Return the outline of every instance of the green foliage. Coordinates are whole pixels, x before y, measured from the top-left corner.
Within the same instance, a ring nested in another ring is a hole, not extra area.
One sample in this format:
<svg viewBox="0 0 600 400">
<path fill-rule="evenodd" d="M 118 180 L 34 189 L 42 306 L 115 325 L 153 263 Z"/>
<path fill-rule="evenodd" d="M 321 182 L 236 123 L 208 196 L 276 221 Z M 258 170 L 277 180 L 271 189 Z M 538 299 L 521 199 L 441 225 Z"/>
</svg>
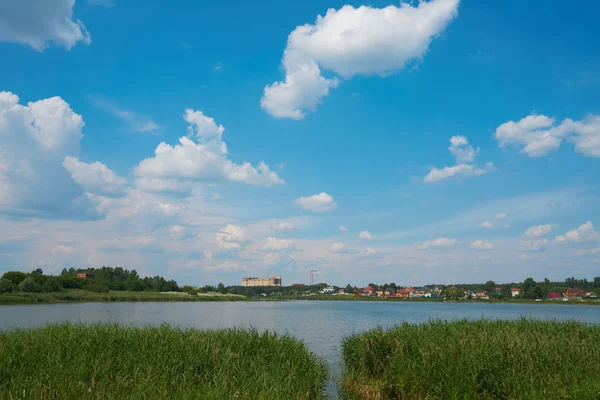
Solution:
<svg viewBox="0 0 600 400">
<path fill-rule="evenodd" d="M 28 274 L 22 272 L 16 271 L 10 271 L 3 274 L 2 279 L 5 279 L 10 281 L 15 285 L 16 285 L 20 284 L 23 280 L 27 278 Z"/>
<path fill-rule="evenodd" d="M 82 325 L 62 324 L 31 330 L 19 330 L 0 333 L 0 398 L 105 399 L 204 399 L 208 400 L 233 399 L 269 399 L 276 400 L 325 398 L 322 393 L 328 374 L 324 361 L 308 351 L 304 344 L 287 335 L 281 336 L 274 333 L 237 329 L 214 331 L 185 330 L 167 326 L 140 328 L 111 325 Z"/>
<path fill-rule="evenodd" d="M 484 320 L 433 321 L 415 325 L 405 323 L 386 331 L 378 329 L 348 337 L 342 342 L 342 356 L 344 363 L 344 377 L 343 381 L 344 399 L 522 399 L 526 400 L 559 399 L 600 399 L 600 327 L 578 322 L 564 322 L 521 319 L 516 321 Z"/>
<path fill-rule="evenodd" d="M 40 290 L 40 285 L 31 277 L 26 277 L 19 285 L 19 287 L 20 291 L 27 292 L 39 292 Z"/>
<path fill-rule="evenodd" d="M 7 293 L 12 291 L 14 286 L 15 286 L 10 280 L 2 278 L 1 280 L 0 278 L 0 293 Z"/>
<path fill-rule="evenodd" d="M 61 290 L 62 288 L 62 283 L 57 277 L 51 276 L 46 278 L 41 287 L 41 291 L 44 292 L 57 292 Z"/>
<path fill-rule="evenodd" d="M 347 293 L 352 294 L 354 292 L 354 288 L 349 284 L 345 287 L 344 292 Z"/>
</svg>

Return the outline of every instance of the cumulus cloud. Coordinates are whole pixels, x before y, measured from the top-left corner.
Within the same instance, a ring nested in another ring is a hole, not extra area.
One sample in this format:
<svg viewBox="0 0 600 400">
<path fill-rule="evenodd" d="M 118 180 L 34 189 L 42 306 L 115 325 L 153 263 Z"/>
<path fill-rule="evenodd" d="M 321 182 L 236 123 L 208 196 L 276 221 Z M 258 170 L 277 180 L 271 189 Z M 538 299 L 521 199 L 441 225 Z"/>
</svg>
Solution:
<svg viewBox="0 0 600 400">
<path fill-rule="evenodd" d="M 62 166 L 66 156 L 77 156 L 84 125 L 83 118 L 74 112 L 66 102 L 58 96 L 21 105 L 18 96 L 9 92 L 0 92 L 0 209 L 7 213 L 11 210 L 28 215 L 36 215 L 42 217 L 67 217 L 72 219 L 97 218 L 98 214 L 94 203 L 78 184 L 73 181 L 69 172 Z"/>
<path fill-rule="evenodd" d="M 76 0 L 55 0 L 50 2 L 35 0 L 2 0 L 0 4 L 0 42 L 9 42 L 27 45 L 38 51 L 43 51 L 47 46 L 47 42 L 53 42 L 69 50 L 79 42 L 86 44 L 91 43 L 91 37 L 80 20 L 73 17 L 73 7 Z"/>
<path fill-rule="evenodd" d="M 467 138 L 464 136 L 454 136 L 450 138 L 451 145 L 449 148 L 451 154 L 455 157 L 457 164 L 468 163 L 472 163 L 475 159 L 476 153 L 478 153 L 480 149 L 475 150 L 468 142 Z"/>
<path fill-rule="evenodd" d="M 417 245 L 417 249 L 423 250 L 431 248 L 448 247 L 453 247 L 459 242 L 455 239 L 447 238 L 439 238 L 432 240 L 423 242 Z"/>
<path fill-rule="evenodd" d="M 482 250 L 491 250 L 495 247 L 493 243 L 486 241 L 480 240 L 476 240 L 471 243 L 470 247 L 473 249 Z"/>
<path fill-rule="evenodd" d="M 490 229 L 494 227 L 494 225 L 490 222 L 484 221 L 486 222 L 482 222 L 480 225 L 481 228 L 485 228 Z"/>
<path fill-rule="evenodd" d="M 496 130 L 495 135 L 500 147 L 513 146 L 521 147 L 521 151 L 531 157 L 537 157 L 544 156 L 558 149 L 563 141 L 567 140 L 575 145 L 575 151 L 589 157 L 600 157 L 600 115 L 589 115 L 578 122 L 568 118 L 563 120 L 560 124 L 555 124 L 556 119 L 543 115 L 532 114 L 516 122 L 510 121 L 501 124 Z"/>
<path fill-rule="evenodd" d="M 505 219 L 509 216 L 505 213 L 500 213 L 495 216 L 495 219 Z"/>
<path fill-rule="evenodd" d="M 373 236 L 370 232 L 365 230 L 366 231 L 361 231 L 359 235 L 359 238 L 363 240 L 369 240 L 373 238 Z"/>
<path fill-rule="evenodd" d="M 578 256 L 583 256 L 589 254 L 600 254 L 600 246 L 599 248 L 587 249 L 582 249 L 577 251 L 576 254 Z"/>
<path fill-rule="evenodd" d="M 265 241 L 262 247 L 262 251 L 276 252 L 281 251 L 288 250 L 293 248 L 293 242 L 288 239 L 280 239 L 273 237 L 268 237 Z"/>
<path fill-rule="evenodd" d="M 556 236 L 555 241 L 557 243 L 563 243 L 593 241 L 600 241 L 600 234 L 594 230 L 593 224 L 589 221 L 572 230 L 567 232 L 564 235 Z"/>
<path fill-rule="evenodd" d="M 279 222 L 271 225 L 271 229 L 278 232 L 287 232 L 291 231 L 295 229 L 295 225 L 293 223 L 287 222 Z"/>
<path fill-rule="evenodd" d="M 479 149 L 476 151 L 469 145 L 466 137 L 462 136 L 454 136 L 450 139 L 451 145 L 449 149 L 451 153 L 455 158 L 457 163 L 456 165 L 439 169 L 435 167 L 430 167 L 430 172 L 425 176 L 424 181 L 428 183 L 435 182 L 453 177 L 462 178 L 480 176 L 497 170 L 491 162 L 486 163 L 481 167 L 474 164 L 475 158 L 479 151 Z"/>
<path fill-rule="evenodd" d="M 453 177 L 461 178 L 482 176 L 496 170 L 495 166 L 490 161 L 481 167 L 471 164 L 460 164 L 450 167 L 446 167 L 439 169 L 435 167 L 431 167 L 429 172 L 424 179 L 425 182 L 434 182 Z"/>
<path fill-rule="evenodd" d="M 338 228 L 339 232 L 343 233 L 348 232 L 348 228 L 344 227 L 346 226 L 339 225 Z"/>
<path fill-rule="evenodd" d="M 339 242 L 337 242 L 332 244 L 329 251 L 332 253 L 342 253 L 346 252 L 345 248 L 343 243 Z"/>
<path fill-rule="evenodd" d="M 191 195 L 192 186 L 190 182 L 183 182 L 173 178 L 169 179 L 155 178 L 142 177 L 135 179 L 134 183 L 135 187 L 146 192 L 167 194 L 184 197 Z"/>
<path fill-rule="evenodd" d="M 299 206 L 306 210 L 317 212 L 324 212 L 332 210 L 337 208 L 337 204 L 334 200 L 332 196 L 324 192 L 306 197 L 301 197 L 295 200 L 294 203 Z"/>
<path fill-rule="evenodd" d="M 181 137 L 177 145 L 172 146 L 163 142 L 159 144 L 155 151 L 155 157 L 144 159 L 135 169 L 135 173 L 138 177 L 166 179 L 176 179 L 184 181 L 226 181 L 241 182 L 254 185 L 270 186 L 284 184 L 283 180 L 263 162 L 259 163 L 256 168 L 247 162 L 240 165 L 233 162 L 228 158 L 227 146 L 222 140 L 222 136 L 225 129 L 222 125 L 217 125 L 212 118 L 206 117 L 202 112 L 186 109 L 184 118 L 190 125 L 188 129 L 188 137 Z M 193 142 L 192 137 L 196 138 L 199 143 Z"/>
<path fill-rule="evenodd" d="M 542 238 L 544 239 L 534 240 L 525 240 L 521 241 L 521 246 L 527 251 L 538 251 L 542 250 L 546 247 L 548 243 L 548 239 Z"/>
<path fill-rule="evenodd" d="M 212 271 L 229 272 L 245 270 L 248 269 L 246 265 L 242 263 L 234 261 L 226 261 L 220 264 L 212 265 L 208 265 L 203 268 L 207 271 Z"/>
<path fill-rule="evenodd" d="M 168 228 L 168 236 L 176 240 L 182 240 L 187 239 L 193 237 L 193 235 L 190 229 L 184 226 L 178 225 L 173 225 Z"/>
<path fill-rule="evenodd" d="M 228 224 L 225 228 L 221 229 L 216 235 L 217 244 L 221 247 L 225 249 L 240 249 L 242 245 L 247 239 L 244 230 L 240 227 L 232 224 Z"/>
<path fill-rule="evenodd" d="M 528 236 L 533 236 L 535 237 L 539 236 L 543 236 L 551 232 L 552 230 L 556 228 L 556 224 L 548 224 L 544 225 L 532 226 L 525 231 L 525 235 Z"/>
<path fill-rule="evenodd" d="M 387 75 L 403 69 L 409 62 L 423 58 L 433 38 L 440 34 L 457 14 L 459 0 L 433 0 L 428 2 L 422 1 L 415 8 L 406 2 L 396 6 L 391 5 L 384 8 L 343 6 L 340 10 L 329 9 L 324 16 L 318 16 L 314 24 L 306 24 L 298 27 L 290 33 L 282 62 L 286 80 L 265 86 L 260 106 L 272 116 L 302 119 L 308 111 L 314 111 L 323 98 L 329 94 L 330 89 L 337 87 L 341 81 L 337 78 L 325 78 L 320 70 L 329 70 L 346 79 L 356 75 Z"/>
<path fill-rule="evenodd" d="M 68 156 L 63 160 L 63 165 L 71 174 L 72 179 L 86 191 L 90 193 L 109 196 L 122 196 L 125 192 L 125 186 L 126 180 L 118 176 L 105 165 L 99 162 L 95 162 L 90 164 L 79 161 L 76 157 Z"/>
</svg>

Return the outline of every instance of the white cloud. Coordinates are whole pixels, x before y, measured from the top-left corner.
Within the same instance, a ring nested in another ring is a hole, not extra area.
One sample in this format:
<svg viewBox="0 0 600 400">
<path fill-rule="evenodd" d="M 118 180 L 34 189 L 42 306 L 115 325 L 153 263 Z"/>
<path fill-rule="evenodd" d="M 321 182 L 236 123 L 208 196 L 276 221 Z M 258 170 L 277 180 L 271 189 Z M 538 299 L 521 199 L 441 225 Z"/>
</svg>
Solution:
<svg viewBox="0 0 600 400">
<path fill-rule="evenodd" d="M 237 249 L 241 248 L 243 243 L 247 240 L 244 230 L 240 227 L 235 225 L 229 224 L 224 228 L 219 231 L 216 235 L 216 240 L 218 245 L 223 248 L 228 249 Z"/>
<path fill-rule="evenodd" d="M 476 240 L 471 243 L 470 247 L 474 249 L 481 250 L 491 250 L 495 247 L 493 243 L 486 241 L 480 240 Z"/>
<path fill-rule="evenodd" d="M 279 185 L 285 182 L 263 162 L 260 162 L 256 168 L 247 162 L 240 165 L 234 163 L 227 158 L 228 153 L 226 144 L 221 140 L 224 129 L 222 125 L 217 126 L 213 119 L 205 116 L 200 112 L 187 109 L 183 118 L 189 123 L 188 136 L 195 136 L 200 143 L 196 143 L 188 137 L 180 137 L 178 145 L 172 146 L 163 142 L 159 144 L 155 151 L 155 157 L 143 160 L 135 169 L 135 174 L 139 177 L 145 177 L 167 179 L 220 181 L 225 180 L 263 186 Z"/>
<path fill-rule="evenodd" d="M 317 212 L 324 212 L 332 210 L 338 207 L 332 196 L 324 192 L 306 197 L 301 197 L 295 200 L 294 203 L 299 206 L 306 210 Z"/>
<path fill-rule="evenodd" d="M 544 225 L 532 226 L 525 231 L 525 235 L 528 236 L 534 236 L 536 237 L 545 235 L 549 233 L 554 229 L 556 228 L 556 224 L 548 224 Z"/>
<path fill-rule="evenodd" d="M 9 92 L 0 92 L 0 211 L 5 210 L 17 209 L 22 213 L 46 217 L 66 216 L 73 219 L 82 218 L 97 218 L 98 214 L 93 203 L 88 196 L 72 179 L 69 173 L 62 165 L 66 156 L 77 156 L 84 123 L 82 117 L 74 112 L 66 102 L 59 97 L 55 97 L 28 103 L 26 106 L 19 104 L 19 97 Z"/>
<path fill-rule="evenodd" d="M 278 239 L 274 237 L 268 237 L 262 247 L 262 250 L 267 251 L 275 252 L 279 251 L 288 250 L 293 248 L 293 242 L 288 239 Z"/>
<path fill-rule="evenodd" d="M 339 225 L 338 228 L 339 232 L 343 233 L 348 232 L 348 228 L 344 227 L 346 226 Z"/>
<path fill-rule="evenodd" d="M 495 219 L 505 219 L 509 216 L 505 213 L 500 213 L 495 216 Z"/>
<path fill-rule="evenodd" d="M 141 190 L 152 193 L 158 193 L 169 194 L 177 196 L 188 196 L 191 192 L 192 188 L 190 182 L 182 182 L 176 179 L 170 179 L 154 178 L 143 177 L 135 179 L 134 183 L 135 187 Z"/>
<path fill-rule="evenodd" d="M 479 152 L 479 148 L 476 152 L 473 147 L 468 143 L 468 139 L 464 136 L 454 136 L 450 138 L 451 145 L 449 148 L 451 154 L 455 157 L 457 164 L 471 163 L 475 160 L 475 156 Z"/>
<path fill-rule="evenodd" d="M 79 161 L 76 157 L 66 156 L 62 164 L 71 174 L 72 179 L 86 191 L 90 193 L 109 196 L 122 196 L 125 192 L 125 186 L 126 180 L 118 176 L 103 164 L 99 162 L 95 162 L 90 164 Z"/>
<path fill-rule="evenodd" d="M 150 133 L 159 130 L 160 128 L 149 116 L 137 113 L 127 110 L 119 108 L 109 100 L 99 95 L 95 95 L 89 97 L 93 105 L 108 112 L 126 123 L 129 127 L 131 131 L 138 133 Z"/>
<path fill-rule="evenodd" d="M 219 193 L 215 193 L 209 197 L 211 198 L 209 199 L 214 200 L 222 200 L 223 198 L 223 196 Z"/>
<path fill-rule="evenodd" d="M 431 248 L 444 247 L 453 247 L 459 242 L 455 239 L 445 238 L 439 238 L 432 240 L 423 242 L 417 245 L 417 249 L 423 250 Z"/>
<path fill-rule="evenodd" d="M 177 240 L 182 240 L 193 237 L 193 235 L 190 229 L 186 227 L 179 225 L 173 225 L 168 228 L 169 236 L 174 239 Z"/>
<path fill-rule="evenodd" d="M 548 239 L 542 238 L 544 239 L 532 240 L 525 240 L 521 241 L 521 246 L 527 251 L 538 251 L 542 250 L 546 247 L 548 243 Z"/>
<path fill-rule="evenodd" d="M 261 101 L 261 107 L 273 116 L 301 119 L 305 116 L 307 110 L 314 111 L 322 98 L 328 95 L 330 89 L 338 86 L 339 82 L 337 78 L 325 78 L 321 73 L 321 69 L 331 71 L 347 79 L 355 75 L 372 75 L 377 74 L 384 76 L 403 69 L 409 62 L 423 58 L 433 38 L 440 34 L 457 14 L 459 0 L 434 0 L 427 2 L 420 2 L 416 8 L 404 2 L 399 7 L 391 5 L 380 9 L 369 6 L 354 7 L 347 4 L 338 10 L 329 9 L 325 16 L 318 16 L 314 25 L 306 24 L 298 27 L 290 33 L 284 54 L 282 64 L 285 71 L 285 81 L 266 86 Z"/>
<path fill-rule="evenodd" d="M 530 255 L 526 254 L 521 254 L 520 257 L 521 261 L 522 259 L 523 261 L 532 259 L 532 257 Z"/>
<path fill-rule="evenodd" d="M 500 147 L 513 145 L 521 147 L 521 151 L 531 157 L 540 157 L 558 149 L 564 139 L 575 144 L 575 151 L 590 157 L 600 157 L 600 116 L 590 114 L 578 122 L 568 118 L 563 120 L 560 124 L 556 125 L 555 118 L 533 114 L 522 119 L 517 122 L 509 121 L 500 125 L 496 130 L 495 135 Z"/>
<path fill-rule="evenodd" d="M 53 42 L 64 47 L 69 50 L 79 42 L 87 44 L 91 43 L 91 39 L 82 22 L 77 19 L 73 19 L 73 7 L 76 0 L 55 0 L 50 3 L 45 1 L 33 0 L 2 0 L 0 4 L 0 42 L 9 42 L 27 45 L 38 51 L 43 51 L 47 46 L 47 42 Z"/>
<path fill-rule="evenodd" d="M 213 68 L 214 71 L 218 71 L 223 69 L 223 65 L 221 61 L 218 61 Z"/>
<path fill-rule="evenodd" d="M 293 223 L 287 222 L 279 222 L 271 225 L 271 229 L 278 232 L 287 232 L 291 231 L 295 229 L 295 225 Z"/>
<path fill-rule="evenodd" d="M 425 176 L 424 181 L 427 182 L 434 182 L 453 177 L 461 178 L 481 176 L 496 170 L 492 162 L 487 162 L 482 168 L 472 164 L 461 164 L 450 167 L 445 167 L 441 169 L 433 167 L 430 168 L 430 172 Z"/>
<path fill-rule="evenodd" d="M 486 222 L 482 222 L 480 225 L 481 228 L 485 228 L 490 229 L 494 227 L 494 225 L 490 222 L 484 221 Z"/>
<path fill-rule="evenodd" d="M 589 254 L 600 254 L 600 246 L 599 248 L 587 249 L 582 249 L 577 251 L 576 254 L 578 256 L 583 256 Z"/>
<path fill-rule="evenodd" d="M 228 272 L 246 270 L 247 266 L 246 265 L 239 262 L 231 261 L 226 261 L 222 263 L 215 265 L 209 265 L 203 268 L 207 271 L 213 271 Z"/>
<path fill-rule="evenodd" d="M 342 253 L 346 252 L 345 248 L 343 243 L 339 242 L 337 242 L 332 244 L 329 251 L 332 253 Z"/>
<path fill-rule="evenodd" d="M 600 234 L 594 230 L 593 224 L 589 221 L 588 221 L 577 228 L 555 238 L 555 242 L 560 243 L 578 242 L 591 241 L 600 241 Z"/>
<path fill-rule="evenodd" d="M 373 238 L 372 234 L 368 231 L 364 230 L 366 231 L 361 231 L 359 235 L 359 238 L 363 240 L 369 240 Z"/>
</svg>

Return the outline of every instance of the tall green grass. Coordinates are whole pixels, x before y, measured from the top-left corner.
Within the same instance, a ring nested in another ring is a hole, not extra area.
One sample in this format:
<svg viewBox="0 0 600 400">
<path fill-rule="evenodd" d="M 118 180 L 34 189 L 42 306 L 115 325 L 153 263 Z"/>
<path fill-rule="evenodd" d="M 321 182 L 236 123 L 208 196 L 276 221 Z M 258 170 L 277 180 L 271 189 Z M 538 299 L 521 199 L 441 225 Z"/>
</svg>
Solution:
<svg viewBox="0 0 600 400">
<path fill-rule="evenodd" d="M 388 330 L 378 329 L 348 337 L 342 342 L 342 354 L 344 365 L 342 388 L 345 399 L 522 399 L 526 400 L 567 399 L 600 399 L 600 327 L 591 327 L 583 323 L 520 319 L 515 321 L 485 320 L 461 320 L 450 322 L 435 321 L 413 325 L 406 323 Z"/>
<path fill-rule="evenodd" d="M 320 399 L 328 374 L 325 362 L 306 349 L 304 344 L 286 335 L 242 329 L 232 329 L 216 331 L 200 331 L 166 326 L 139 328 L 107 324 L 86 325 L 80 324 L 61 324 L 30 330 L 16 330 L 0 333 L 0 399 L 223 399 Z"/>
</svg>

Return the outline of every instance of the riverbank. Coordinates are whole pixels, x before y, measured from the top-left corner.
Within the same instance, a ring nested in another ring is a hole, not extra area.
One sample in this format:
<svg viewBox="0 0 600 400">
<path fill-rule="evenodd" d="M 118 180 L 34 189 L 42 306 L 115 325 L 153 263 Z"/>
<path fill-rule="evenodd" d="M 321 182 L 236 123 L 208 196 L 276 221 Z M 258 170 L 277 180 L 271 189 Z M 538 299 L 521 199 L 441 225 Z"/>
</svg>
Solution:
<svg viewBox="0 0 600 400">
<path fill-rule="evenodd" d="M 435 298 L 415 298 L 411 299 L 393 298 L 385 298 L 360 296 L 326 295 L 302 296 L 269 296 L 252 298 L 233 294 L 223 294 L 215 292 L 207 293 L 190 294 L 185 292 L 157 292 L 145 291 L 141 292 L 127 291 L 109 291 L 105 293 L 101 293 L 79 289 L 67 289 L 62 291 L 46 293 L 12 292 L 0 294 L 0 305 L 15 304 L 57 303 L 72 302 L 178 302 L 182 301 L 191 302 L 214 301 L 319 301 L 362 301 L 385 302 L 404 302 L 437 303 L 441 302 L 452 303 L 479 303 L 490 304 L 494 303 L 523 304 L 551 304 L 574 305 L 600 305 L 600 299 L 574 299 L 567 301 L 546 300 L 538 301 L 525 299 L 493 300 L 468 299 L 462 300 L 454 300 Z"/>
<path fill-rule="evenodd" d="M 203 293 L 196 295 L 180 292 L 152 292 L 146 291 L 142 292 L 124 291 L 109 291 L 105 293 L 101 293 L 77 289 L 68 289 L 58 292 L 42 293 L 17 292 L 0 294 L 0 305 L 5 304 L 26 304 L 49 303 L 76 302 L 133 302 L 137 301 L 144 302 L 178 302 L 185 301 L 190 302 L 213 301 L 243 301 L 248 300 L 246 297 L 238 295 L 225 295 L 218 293 Z"/>
<path fill-rule="evenodd" d="M 521 319 L 514 321 L 484 320 L 460 320 L 449 322 L 434 321 L 423 324 L 403 324 L 388 330 L 377 329 L 361 334 L 354 334 L 342 341 L 342 354 L 344 368 L 341 386 L 345 399 L 478 399 L 520 399 L 533 400 L 570 398 L 595 399 L 600 398 L 600 327 L 577 322 L 544 321 Z"/>
<path fill-rule="evenodd" d="M 323 389 L 328 377 L 327 367 L 323 360 L 307 350 L 303 343 L 289 336 L 249 329 L 232 329 L 213 331 L 200 331 L 192 329 L 181 329 L 167 326 L 138 328 L 107 324 L 84 325 L 80 324 L 60 324 L 29 330 L 13 330 L 0 333 L 0 398 L 133 399 L 165 398 L 182 399 L 272 399 L 277 400 L 322 398 Z"/>
</svg>

